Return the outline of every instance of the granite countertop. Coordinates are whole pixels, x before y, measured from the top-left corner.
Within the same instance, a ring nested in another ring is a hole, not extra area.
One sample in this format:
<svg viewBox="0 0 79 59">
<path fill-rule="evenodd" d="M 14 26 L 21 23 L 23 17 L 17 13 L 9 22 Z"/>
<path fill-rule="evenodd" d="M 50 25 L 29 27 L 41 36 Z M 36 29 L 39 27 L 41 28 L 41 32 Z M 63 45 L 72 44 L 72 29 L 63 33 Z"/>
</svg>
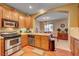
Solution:
<svg viewBox="0 0 79 59">
<path fill-rule="evenodd" d="M 0 36 L 0 39 L 3 39 L 5 37 Z"/>
<path fill-rule="evenodd" d="M 21 33 L 21 35 L 39 35 L 50 36 L 50 33 Z"/>
</svg>

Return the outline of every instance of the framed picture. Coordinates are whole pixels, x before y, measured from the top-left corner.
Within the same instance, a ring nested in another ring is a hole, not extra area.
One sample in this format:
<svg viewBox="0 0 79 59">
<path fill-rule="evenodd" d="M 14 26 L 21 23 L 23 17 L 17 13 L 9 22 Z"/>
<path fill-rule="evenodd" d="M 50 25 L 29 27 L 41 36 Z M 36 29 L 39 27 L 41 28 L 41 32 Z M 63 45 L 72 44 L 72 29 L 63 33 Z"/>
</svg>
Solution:
<svg viewBox="0 0 79 59">
<path fill-rule="evenodd" d="M 18 21 L 10 20 L 6 19 L 2 19 L 2 27 L 9 28 L 7 27 L 13 28 L 17 28 L 19 26 Z"/>
<path fill-rule="evenodd" d="M 63 28 L 65 27 L 65 24 L 61 24 L 60 27 Z"/>
</svg>

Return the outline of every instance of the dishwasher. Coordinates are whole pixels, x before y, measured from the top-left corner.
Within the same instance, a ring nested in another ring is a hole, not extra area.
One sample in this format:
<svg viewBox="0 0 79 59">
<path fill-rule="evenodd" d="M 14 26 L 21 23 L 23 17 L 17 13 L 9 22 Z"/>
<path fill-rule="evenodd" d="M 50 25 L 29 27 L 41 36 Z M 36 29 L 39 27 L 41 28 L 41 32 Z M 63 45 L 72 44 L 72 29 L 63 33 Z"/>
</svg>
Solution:
<svg viewBox="0 0 79 59">
<path fill-rule="evenodd" d="M 31 46 L 35 46 L 35 40 L 34 35 L 28 35 L 29 41 L 28 39 L 28 44 Z"/>
</svg>

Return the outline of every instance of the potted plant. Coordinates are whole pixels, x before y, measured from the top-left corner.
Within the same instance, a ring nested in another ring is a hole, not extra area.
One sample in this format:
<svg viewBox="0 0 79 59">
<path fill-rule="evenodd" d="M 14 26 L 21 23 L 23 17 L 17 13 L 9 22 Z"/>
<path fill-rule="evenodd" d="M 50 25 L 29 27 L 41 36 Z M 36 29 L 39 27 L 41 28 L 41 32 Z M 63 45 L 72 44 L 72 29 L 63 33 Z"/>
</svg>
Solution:
<svg viewBox="0 0 79 59">
<path fill-rule="evenodd" d="M 65 32 L 68 33 L 68 29 L 66 28 L 65 27 Z"/>
<path fill-rule="evenodd" d="M 59 28 L 56 30 L 59 32 L 62 30 Z"/>
</svg>

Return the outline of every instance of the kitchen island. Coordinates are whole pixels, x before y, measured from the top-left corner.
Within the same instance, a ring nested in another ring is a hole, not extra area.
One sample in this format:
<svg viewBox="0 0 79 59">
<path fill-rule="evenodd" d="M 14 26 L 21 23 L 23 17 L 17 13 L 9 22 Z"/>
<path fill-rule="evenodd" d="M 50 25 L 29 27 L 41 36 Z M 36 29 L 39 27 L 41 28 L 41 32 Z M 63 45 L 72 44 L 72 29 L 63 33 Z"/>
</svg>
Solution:
<svg viewBox="0 0 79 59">
<path fill-rule="evenodd" d="M 39 35 L 50 36 L 50 33 L 19 33 L 22 35 Z"/>
<path fill-rule="evenodd" d="M 26 47 L 24 46 L 29 45 L 37 48 L 46 50 L 50 50 L 54 51 L 55 47 L 54 42 L 52 46 L 51 44 L 52 42 L 51 43 L 50 37 L 50 33 L 21 33 L 21 37 L 22 47 Z M 54 41 L 54 40 L 53 39 L 53 41 Z"/>
</svg>

